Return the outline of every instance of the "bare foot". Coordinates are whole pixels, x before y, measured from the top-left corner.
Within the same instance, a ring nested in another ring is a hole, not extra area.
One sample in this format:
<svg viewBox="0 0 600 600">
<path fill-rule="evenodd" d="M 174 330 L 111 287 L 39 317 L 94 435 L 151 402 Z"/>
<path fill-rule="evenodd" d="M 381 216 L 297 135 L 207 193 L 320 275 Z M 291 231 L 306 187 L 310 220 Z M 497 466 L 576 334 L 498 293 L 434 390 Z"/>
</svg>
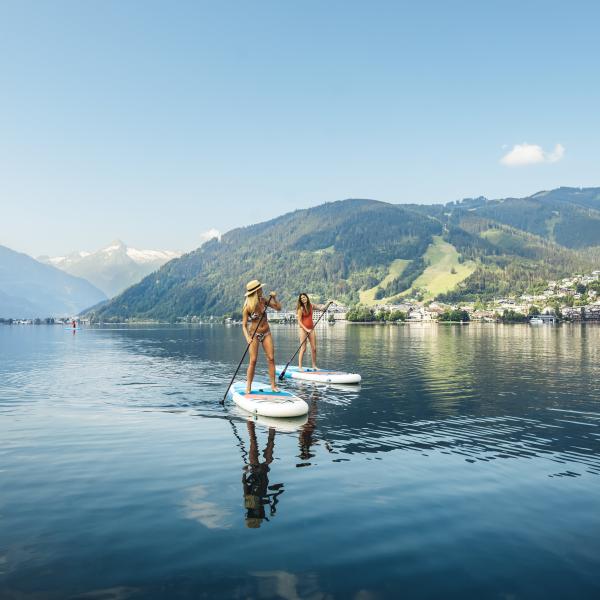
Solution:
<svg viewBox="0 0 600 600">
<path fill-rule="evenodd" d="M 251 394 L 251 389 L 247 388 L 246 389 L 245 395 L 246 394 Z"/>
<path fill-rule="evenodd" d="M 276 393 L 280 391 L 278 387 L 275 385 L 271 386 L 272 388 L 272 392 L 275 392 Z"/>
</svg>

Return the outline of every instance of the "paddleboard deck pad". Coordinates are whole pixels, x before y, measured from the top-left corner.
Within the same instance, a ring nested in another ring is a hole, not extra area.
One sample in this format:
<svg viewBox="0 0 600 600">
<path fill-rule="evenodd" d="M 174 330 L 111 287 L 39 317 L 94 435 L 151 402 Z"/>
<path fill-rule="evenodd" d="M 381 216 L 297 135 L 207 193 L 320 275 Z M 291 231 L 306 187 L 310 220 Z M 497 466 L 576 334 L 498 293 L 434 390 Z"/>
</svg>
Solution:
<svg viewBox="0 0 600 600">
<path fill-rule="evenodd" d="M 284 378 L 289 379 L 294 379 L 324 383 L 349 384 L 356 384 L 361 382 L 361 377 L 359 374 L 340 371 L 335 371 L 320 369 L 304 368 L 301 372 L 297 366 L 289 366 L 285 373 Z M 276 373 L 278 377 L 284 371 L 284 365 L 278 365 L 276 368 Z"/>
<path fill-rule="evenodd" d="M 233 384 L 230 389 L 230 394 L 235 404 L 249 413 L 270 417 L 286 418 L 291 417 L 296 417 L 307 414 L 309 409 L 308 404 L 303 400 L 297 396 L 287 391 L 281 390 L 278 392 L 271 391 L 270 384 L 259 382 L 253 382 L 251 388 L 251 393 L 246 395 L 246 381 L 240 381 Z"/>
</svg>

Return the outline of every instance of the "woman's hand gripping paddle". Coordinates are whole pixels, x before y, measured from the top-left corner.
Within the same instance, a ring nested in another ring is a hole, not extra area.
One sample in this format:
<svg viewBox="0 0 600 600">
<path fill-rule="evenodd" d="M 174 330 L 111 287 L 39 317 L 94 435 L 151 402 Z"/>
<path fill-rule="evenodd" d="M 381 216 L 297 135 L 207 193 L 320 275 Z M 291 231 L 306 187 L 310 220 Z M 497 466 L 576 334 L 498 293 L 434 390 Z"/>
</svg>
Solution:
<svg viewBox="0 0 600 600">
<path fill-rule="evenodd" d="M 292 356 L 282 371 L 279 376 L 279 380 L 283 381 L 287 369 L 292 361 L 296 356 L 304 344 L 305 344 L 309 337 L 310 333 L 308 333 L 296 351 Z M 334 301 L 329 301 L 325 307 L 320 316 L 314 324 L 313 327 L 314 328 L 325 314 L 330 306 Z"/>
</svg>

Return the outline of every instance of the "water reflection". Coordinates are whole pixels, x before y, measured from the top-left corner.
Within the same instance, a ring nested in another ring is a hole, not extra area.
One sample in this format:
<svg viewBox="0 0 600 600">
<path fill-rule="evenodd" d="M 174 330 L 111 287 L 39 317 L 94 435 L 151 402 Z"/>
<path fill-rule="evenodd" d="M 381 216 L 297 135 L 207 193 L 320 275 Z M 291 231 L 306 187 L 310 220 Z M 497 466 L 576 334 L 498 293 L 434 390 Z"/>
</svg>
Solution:
<svg viewBox="0 0 600 600">
<path fill-rule="evenodd" d="M 317 441 L 315 438 L 315 431 L 317 422 L 318 406 L 318 392 L 313 392 L 309 405 L 309 410 L 307 422 L 301 429 L 299 433 L 299 446 L 300 452 L 299 457 L 303 462 L 298 463 L 296 467 L 306 467 L 311 465 L 310 460 L 315 457 L 315 453 L 312 451 L 312 447 Z"/>
<path fill-rule="evenodd" d="M 260 528 L 263 521 L 268 521 L 276 514 L 280 496 L 284 491 L 284 483 L 269 484 L 270 464 L 273 463 L 276 431 L 273 427 L 269 427 L 266 444 L 262 453 L 262 462 L 259 455 L 259 446 L 255 423 L 251 418 L 245 422 L 249 441 L 249 447 L 247 451 L 243 438 L 234 422 L 229 420 L 240 447 L 245 465 L 243 469 L 242 481 L 245 515 L 245 524 L 247 528 Z"/>
<path fill-rule="evenodd" d="M 240 329 L 219 327 L 93 330 L 76 335 L 53 328 L 0 329 L 0 486 L 0 597 L 68 598 L 136 592 L 143 598 L 237 597 L 344 598 L 397 597 L 398 588 L 413 596 L 535 597 L 541 580 L 560 597 L 593 597 L 600 584 L 600 512 L 600 327 L 530 328 L 526 326 L 337 326 L 322 332 L 321 364 L 364 374 L 361 387 L 291 382 L 285 384 L 309 403 L 309 414 L 294 421 L 249 417 L 231 403 L 218 403 L 240 355 Z M 297 329 L 273 326 L 279 355 L 296 350 Z"/>
</svg>

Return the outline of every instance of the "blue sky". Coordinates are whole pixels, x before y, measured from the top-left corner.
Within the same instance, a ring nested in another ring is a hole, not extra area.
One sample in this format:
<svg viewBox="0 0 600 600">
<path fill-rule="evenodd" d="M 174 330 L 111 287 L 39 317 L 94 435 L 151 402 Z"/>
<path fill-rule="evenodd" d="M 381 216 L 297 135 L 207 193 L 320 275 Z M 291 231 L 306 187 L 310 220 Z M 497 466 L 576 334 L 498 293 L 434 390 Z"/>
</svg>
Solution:
<svg viewBox="0 0 600 600">
<path fill-rule="evenodd" d="M 215 227 L 222 231 L 274 217 L 288 211 L 348 197 L 374 198 L 392 202 L 442 202 L 475 195 L 492 197 L 521 196 L 562 185 L 600 186 L 600 53 L 597 39 L 600 5 L 595 2 L 509 1 L 485 2 L 281 1 L 250 2 L 3 2 L 0 6 L 0 244 L 35 255 L 99 248 L 117 237 L 136 247 L 190 250 L 203 231 Z"/>
</svg>

